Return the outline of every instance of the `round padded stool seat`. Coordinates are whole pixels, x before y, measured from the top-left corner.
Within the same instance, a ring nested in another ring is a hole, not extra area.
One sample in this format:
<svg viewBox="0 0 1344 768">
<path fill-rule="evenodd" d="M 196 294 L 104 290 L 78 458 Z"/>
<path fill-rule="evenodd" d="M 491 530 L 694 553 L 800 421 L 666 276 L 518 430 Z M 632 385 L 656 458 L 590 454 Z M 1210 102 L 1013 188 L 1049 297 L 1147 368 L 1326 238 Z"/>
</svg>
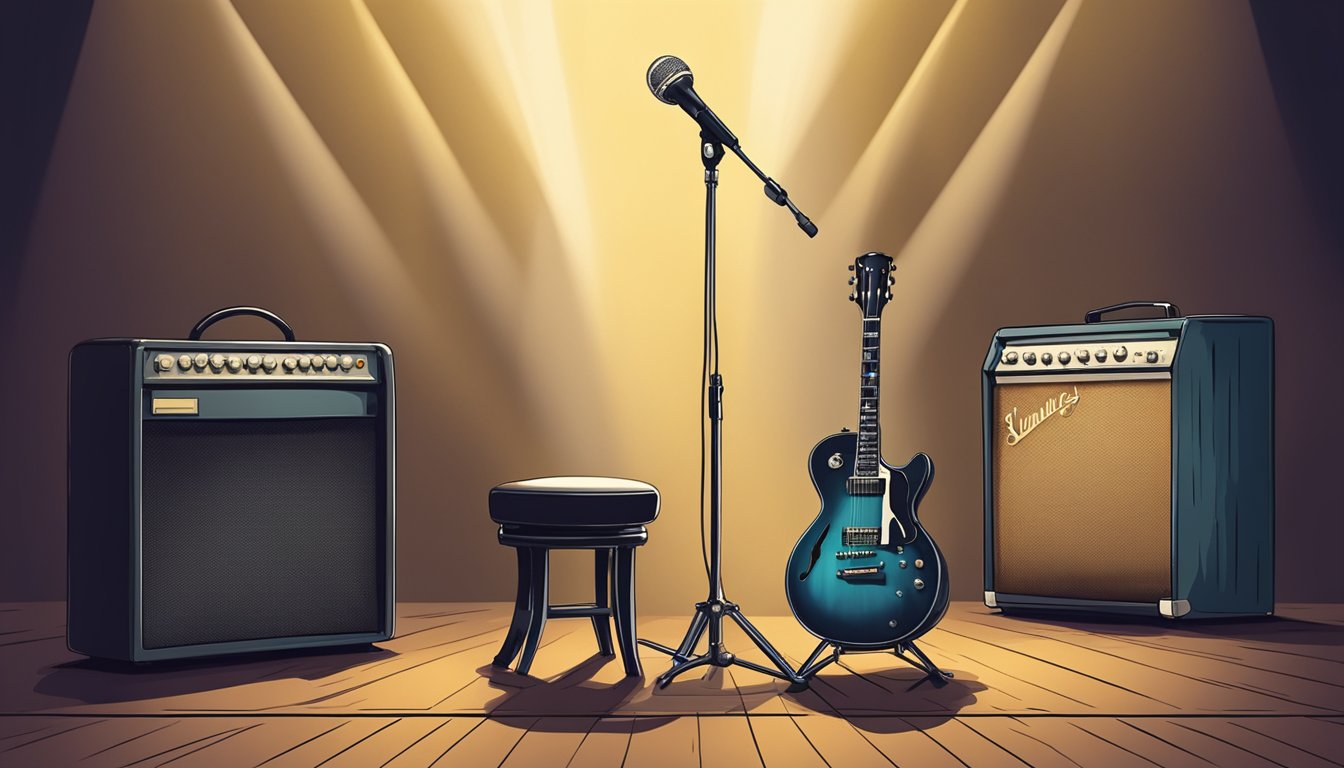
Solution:
<svg viewBox="0 0 1344 768">
<path fill-rule="evenodd" d="M 655 521 L 659 510 L 660 501 L 657 489 L 648 483 L 622 478 L 582 476 L 560 476 L 510 482 L 495 487 L 490 491 L 489 508 L 492 521 L 505 525 L 572 527 L 576 526 L 611 527 L 642 525 Z"/>
</svg>

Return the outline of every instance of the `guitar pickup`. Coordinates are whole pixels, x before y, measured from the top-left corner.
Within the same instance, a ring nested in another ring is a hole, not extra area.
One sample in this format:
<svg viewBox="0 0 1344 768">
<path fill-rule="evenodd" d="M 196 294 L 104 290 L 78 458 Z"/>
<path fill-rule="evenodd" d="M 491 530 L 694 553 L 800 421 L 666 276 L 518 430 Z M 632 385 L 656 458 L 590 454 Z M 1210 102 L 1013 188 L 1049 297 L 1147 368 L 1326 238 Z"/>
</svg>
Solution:
<svg viewBox="0 0 1344 768">
<path fill-rule="evenodd" d="M 874 546 L 879 544 L 881 529 L 877 527 L 844 527 L 842 531 L 842 546 L 848 547 L 855 546 Z"/>
<path fill-rule="evenodd" d="M 839 569 L 837 571 L 837 577 L 846 580 L 884 580 L 883 563 L 879 563 L 877 565 Z"/>
<path fill-rule="evenodd" d="M 840 550 L 835 553 L 836 559 L 852 559 L 866 557 L 871 557 L 876 555 L 876 550 Z"/>
</svg>

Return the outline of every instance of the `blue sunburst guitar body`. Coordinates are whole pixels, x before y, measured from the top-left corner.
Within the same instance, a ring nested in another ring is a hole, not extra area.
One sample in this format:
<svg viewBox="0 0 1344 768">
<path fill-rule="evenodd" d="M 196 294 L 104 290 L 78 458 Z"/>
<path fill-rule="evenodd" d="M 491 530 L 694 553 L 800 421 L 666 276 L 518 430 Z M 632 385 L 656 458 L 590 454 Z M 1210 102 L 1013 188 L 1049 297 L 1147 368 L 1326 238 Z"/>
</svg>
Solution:
<svg viewBox="0 0 1344 768">
<path fill-rule="evenodd" d="M 864 310 L 859 430 L 828 435 L 813 448 L 807 466 L 821 502 L 821 512 L 796 543 L 787 564 L 786 593 L 793 612 L 802 625 L 817 637 L 848 650 L 898 648 L 925 633 L 941 619 L 948 605 L 948 576 L 942 553 L 918 520 L 917 507 L 933 480 L 933 464 L 927 455 L 919 452 L 905 466 L 892 466 L 881 459 L 878 419 L 878 361 L 880 341 L 880 312 L 889 297 L 891 258 L 872 252 L 856 260 L 853 298 Z"/>
</svg>

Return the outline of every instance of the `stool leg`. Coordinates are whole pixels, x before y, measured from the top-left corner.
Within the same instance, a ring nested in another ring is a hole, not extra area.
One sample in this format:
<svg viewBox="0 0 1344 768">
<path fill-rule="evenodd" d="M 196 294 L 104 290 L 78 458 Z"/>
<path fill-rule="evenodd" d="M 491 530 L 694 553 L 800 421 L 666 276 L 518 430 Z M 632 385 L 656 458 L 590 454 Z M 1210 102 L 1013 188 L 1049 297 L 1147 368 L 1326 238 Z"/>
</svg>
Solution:
<svg viewBox="0 0 1344 768">
<path fill-rule="evenodd" d="M 522 653 L 515 670 L 519 674 L 526 675 L 533 661 L 546 620 L 548 611 L 549 549 L 542 547 L 529 547 L 531 580 L 528 602 L 530 616 Z"/>
<path fill-rule="evenodd" d="M 642 676 L 642 670 L 638 655 L 636 631 L 634 552 L 634 547 L 618 547 L 615 551 L 615 565 L 613 575 L 614 604 L 612 613 L 615 621 L 618 641 L 627 676 Z"/>
<path fill-rule="evenodd" d="M 533 573 L 531 567 L 532 561 L 529 551 L 525 548 L 515 548 L 518 569 L 517 590 L 513 617 L 501 649 L 493 661 L 495 667 L 508 667 L 519 650 L 531 620 L 531 611 L 529 600 Z"/>
<path fill-rule="evenodd" d="M 595 577 L 594 581 L 595 601 L 596 606 L 600 608 L 610 608 L 609 587 L 611 576 L 611 548 L 598 548 L 594 551 L 595 561 Z M 600 656 L 614 656 L 610 626 L 611 621 L 609 616 L 593 616 L 592 621 L 599 649 Z"/>
</svg>

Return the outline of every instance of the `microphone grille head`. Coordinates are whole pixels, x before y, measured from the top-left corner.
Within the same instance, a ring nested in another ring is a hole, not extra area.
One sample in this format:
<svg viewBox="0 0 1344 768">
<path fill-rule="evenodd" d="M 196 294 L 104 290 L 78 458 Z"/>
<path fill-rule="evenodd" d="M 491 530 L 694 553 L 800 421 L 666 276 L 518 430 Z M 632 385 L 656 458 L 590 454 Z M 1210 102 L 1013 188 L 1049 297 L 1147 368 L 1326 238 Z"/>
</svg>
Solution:
<svg viewBox="0 0 1344 768">
<path fill-rule="evenodd" d="M 668 104 L 677 103 L 664 95 L 668 86 L 684 77 L 688 80 L 688 84 L 693 84 L 693 76 L 685 62 L 676 56 L 667 55 L 659 57 L 652 62 L 647 73 L 647 85 L 655 97 Z"/>
</svg>

